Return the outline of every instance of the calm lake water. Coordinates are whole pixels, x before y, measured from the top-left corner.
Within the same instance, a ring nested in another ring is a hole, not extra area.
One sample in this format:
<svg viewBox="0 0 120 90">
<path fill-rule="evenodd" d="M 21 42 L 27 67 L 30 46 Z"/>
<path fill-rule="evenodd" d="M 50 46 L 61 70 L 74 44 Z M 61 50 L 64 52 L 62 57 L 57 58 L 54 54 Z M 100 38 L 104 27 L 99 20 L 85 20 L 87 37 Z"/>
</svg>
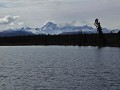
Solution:
<svg viewBox="0 0 120 90">
<path fill-rule="evenodd" d="M 16 46 L 11 47 L 0 47 L 0 90 L 120 90 L 120 48 L 114 48 L 106 47 L 102 48 L 94 47 L 74 47 L 70 46 L 66 47 L 62 46 L 24 46 L 26 47 L 20 46 Z"/>
</svg>

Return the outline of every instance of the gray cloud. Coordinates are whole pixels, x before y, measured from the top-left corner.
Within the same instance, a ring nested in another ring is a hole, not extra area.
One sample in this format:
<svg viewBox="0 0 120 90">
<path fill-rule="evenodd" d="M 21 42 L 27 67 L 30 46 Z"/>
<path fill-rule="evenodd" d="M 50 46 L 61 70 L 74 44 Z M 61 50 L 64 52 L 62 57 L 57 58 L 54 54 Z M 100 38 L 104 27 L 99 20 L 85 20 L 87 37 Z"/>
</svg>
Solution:
<svg viewBox="0 0 120 90">
<path fill-rule="evenodd" d="M 0 19 L 0 27 L 5 28 L 3 29 L 11 28 L 15 28 L 23 26 L 24 22 L 18 22 L 15 20 L 19 19 L 19 16 L 16 16 L 9 15 L 5 16 L 5 17 Z"/>
<path fill-rule="evenodd" d="M 95 18 L 99 18 L 103 27 L 113 28 L 117 28 L 119 24 L 120 20 L 120 14 L 119 10 L 120 6 L 120 0 L 1 0 L 0 3 L 0 10 L 1 12 L 0 17 L 2 17 L 6 15 L 19 15 L 23 18 L 18 19 L 21 21 L 24 21 L 26 25 L 26 26 L 35 27 L 41 27 L 43 24 L 44 23 L 48 21 L 53 21 L 59 23 L 66 22 L 70 22 L 76 21 L 77 25 L 78 23 L 83 24 L 88 24 L 93 25 L 94 21 Z"/>
<path fill-rule="evenodd" d="M 9 15 L 5 16 L 5 17 L 0 19 L 0 24 L 4 25 L 2 24 L 8 24 L 13 23 L 17 18 L 18 20 L 19 16 L 14 16 Z"/>
</svg>

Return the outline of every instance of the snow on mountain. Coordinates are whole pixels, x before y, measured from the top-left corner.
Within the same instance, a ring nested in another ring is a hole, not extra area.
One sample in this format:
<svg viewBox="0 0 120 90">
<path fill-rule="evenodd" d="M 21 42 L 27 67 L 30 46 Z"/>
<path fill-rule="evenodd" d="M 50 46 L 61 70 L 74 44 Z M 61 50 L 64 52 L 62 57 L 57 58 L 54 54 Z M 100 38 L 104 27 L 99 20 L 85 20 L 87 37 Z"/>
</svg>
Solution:
<svg viewBox="0 0 120 90">
<path fill-rule="evenodd" d="M 0 36 L 10 36 L 25 35 L 36 35 L 43 34 L 48 35 L 48 34 L 52 35 L 67 34 L 74 34 L 81 33 L 85 34 L 86 33 L 88 34 L 97 33 L 97 30 L 96 29 L 92 27 L 87 25 L 81 26 L 73 26 L 71 25 L 59 26 L 56 24 L 52 22 L 49 22 L 41 28 L 34 28 L 26 27 L 15 29 L 11 29 L 0 32 Z M 103 28 L 103 32 L 106 33 L 111 33 L 112 30 L 106 29 L 108 28 Z M 113 30 L 113 32 L 116 31 L 118 31 L 118 28 L 117 30 Z"/>
<path fill-rule="evenodd" d="M 40 29 L 42 30 L 53 30 L 57 29 L 57 24 L 54 24 L 53 22 L 49 22 Z"/>
<path fill-rule="evenodd" d="M 0 32 L 0 36 L 16 36 L 29 35 L 33 35 L 33 33 L 25 31 L 19 30 L 8 30 Z"/>
<path fill-rule="evenodd" d="M 106 28 L 102 28 L 103 33 L 110 33 L 111 31 L 111 30 Z"/>
<path fill-rule="evenodd" d="M 82 26 L 78 26 L 66 25 L 61 27 L 56 24 L 52 22 L 49 22 L 41 28 L 41 31 L 43 31 L 47 34 L 69 34 L 67 33 L 71 34 L 75 34 L 80 32 L 89 34 L 96 33 L 97 33 L 97 30 L 94 28 L 90 26 L 86 25 Z M 106 28 L 103 28 L 103 33 L 110 33 L 110 30 Z"/>
<path fill-rule="evenodd" d="M 41 28 L 41 31 L 45 33 L 46 34 L 52 34 L 50 35 L 58 34 L 62 33 L 62 32 L 57 25 L 58 24 L 56 24 L 52 22 L 49 22 Z"/>
<path fill-rule="evenodd" d="M 111 33 L 118 33 L 120 30 L 118 29 L 113 29 L 115 30 L 111 30 Z"/>
<path fill-rule="evenodd" d="M 39 30 L 35 28 L 23 27 L 24 28 L 11 29 L 5 30 L 0 32 L 0 36 L 18 36 L 31 35 L 44 34 L 44 32 L 40 31 L 42 32 L 38 31 L 42 29 L 39 29 Z"/>
<path fill-rule="evenodd" d="M 41 31 L 43 31 L 47 34 L 53 34 L 51 35 L 56 34 L 69 33 L 75 33 L 83 31 L 81 32 L 87 32 L 96 33 L 96 30 L 90 26 L 85 25 L 83 26 L 73 26 L 69 25 L 63 26 L 61 27 L 56 24 L 52 22 L 49 22 L 41 28 Z"/>
<path fill-rule="evenodd" d="M 19 30 L 24 31 L 35 34 L 45 34 L 42 30 L 41 32 L 41 28 L 34 28 L 24 27 L 16 30 Z"/>
</svg>

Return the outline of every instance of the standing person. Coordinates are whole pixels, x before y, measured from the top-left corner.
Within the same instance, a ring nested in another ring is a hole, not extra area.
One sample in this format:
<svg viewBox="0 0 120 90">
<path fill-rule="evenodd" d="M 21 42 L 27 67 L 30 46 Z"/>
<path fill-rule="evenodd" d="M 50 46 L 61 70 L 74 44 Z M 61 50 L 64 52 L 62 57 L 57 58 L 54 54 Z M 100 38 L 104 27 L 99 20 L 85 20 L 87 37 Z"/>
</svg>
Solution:
<svg viewBox="0 0 120 90">
<path fill-rule="evenodd" d="M 100 23 L 98 19 L 95 19 L 95 21 L 94 25 L 96 26 L 99 36 L 99 45 L 103 45 L 102 46 L 106 45 L 107 42 L 102 31 L 102 28 Z"/>
<path fill-rule="evenodd" d="M 102 28 L 98 19 L 95 19 L 95 23 L 94 24 L 96 27 L 99 34 L 103 34 L 102 29 Z"/>
</svg>

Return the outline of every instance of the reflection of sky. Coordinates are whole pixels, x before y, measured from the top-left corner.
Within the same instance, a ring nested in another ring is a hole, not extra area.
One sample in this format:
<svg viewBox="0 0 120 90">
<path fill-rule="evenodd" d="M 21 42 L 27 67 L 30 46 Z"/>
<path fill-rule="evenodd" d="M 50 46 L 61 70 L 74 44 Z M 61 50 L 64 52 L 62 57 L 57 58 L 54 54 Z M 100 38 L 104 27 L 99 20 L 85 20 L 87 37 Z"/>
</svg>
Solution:
<svg viewBox="0 0 120 90">
<path fill-rule="evenodd" d="M 92 26 L 95 18 L 99 18 L 101 22 L 103 27 L 112 28 L 120 28 L 120 23 L 119 25 L 120 17 L 119 19 L 120 11 L 119 13 L 120 5 L 120 0 L 0 0 L 0 18 L 2 18 L 7 15 L 17 15 L 21 17 L 19 20 L 25 22 L 26 27 L 27 26 L 34 27 L 39 27 L 43 26 L 43 24 L 49 21 L 53 21 L 57 23 L 75 22 L 79 25 L 88 24 Z"/>
</svg>

